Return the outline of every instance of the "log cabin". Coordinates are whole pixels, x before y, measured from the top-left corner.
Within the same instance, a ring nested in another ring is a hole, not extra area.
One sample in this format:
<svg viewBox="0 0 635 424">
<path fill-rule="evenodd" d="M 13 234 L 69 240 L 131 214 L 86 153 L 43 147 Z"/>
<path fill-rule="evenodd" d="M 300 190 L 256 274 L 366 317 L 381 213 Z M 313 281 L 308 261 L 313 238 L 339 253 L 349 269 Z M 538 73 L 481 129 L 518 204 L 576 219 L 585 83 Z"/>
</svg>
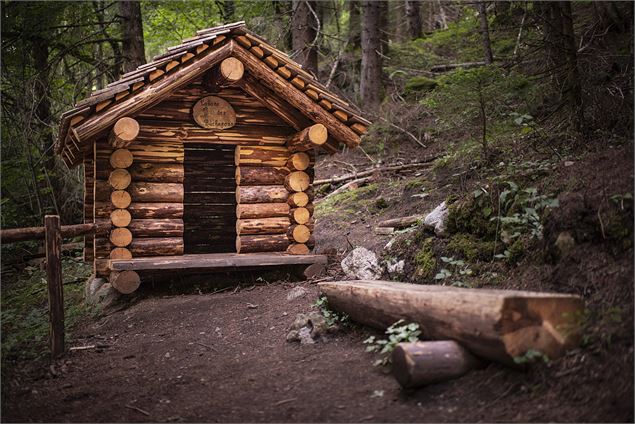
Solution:
<svg viewBox="0 0 635 424">
<path fill-rule="evenodd" d="M 309 268 L 325 264 L 326 257 L 314 254 L 312 187 L 316 154 L 337 152 L 341 145 L 356 147 L 370 124 L 354 107 L 337 96 L 288 56 L 245 27 L 244 21 L 202 30 L 143 65 L 81 101 L 62 115 L 55 149 L 68 167 L 84 165 L 84 220 L 110 226 L 109 236 L 86 236 L 84 259 L 93 262 L 95 276 L 107 278 L 123 294 L 138 289 L 143 271 L 228 268 L 288 265 L 301 265 Z"/>
</svg>

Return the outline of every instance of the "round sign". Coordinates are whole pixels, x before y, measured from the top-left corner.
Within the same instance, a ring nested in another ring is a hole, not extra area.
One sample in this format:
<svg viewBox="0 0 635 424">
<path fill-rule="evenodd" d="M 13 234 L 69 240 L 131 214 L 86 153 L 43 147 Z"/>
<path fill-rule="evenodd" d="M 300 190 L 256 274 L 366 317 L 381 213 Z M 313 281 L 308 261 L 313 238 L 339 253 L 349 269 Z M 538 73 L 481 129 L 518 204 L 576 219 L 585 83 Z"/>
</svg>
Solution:
<svg viewBox="0 0 635 424">
<path fill-rule="evenodd" d="M 216 96 L 208 96 L 199 100 L 193 107 L 193 118 L 197 124 L 204 128 L 213 129 L 225 129 L 233 127 L 236 122 L 236 113 L 230 104 L 225 100 Z"/>
</svg>

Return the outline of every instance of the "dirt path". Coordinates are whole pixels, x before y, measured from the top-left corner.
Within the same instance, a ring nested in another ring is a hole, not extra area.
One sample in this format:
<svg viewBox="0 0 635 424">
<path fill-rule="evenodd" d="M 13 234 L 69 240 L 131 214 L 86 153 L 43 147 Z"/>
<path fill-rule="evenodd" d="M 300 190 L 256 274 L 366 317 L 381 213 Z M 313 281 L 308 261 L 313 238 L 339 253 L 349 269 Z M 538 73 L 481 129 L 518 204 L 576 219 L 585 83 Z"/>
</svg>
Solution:
<svg viewBox="0 0 635 424">
<path fill-rule="evenodd" d="M 565 389 L 548 390 L 540 373 L 521 373 L 493 365 L 457 380 L 429 387 L 411 394 L 403 394 L 394 379 L 372 366 L 373 357 L 364 351 L 362 341 L 368 334 L 362 329 L 350 330 L 333 337 L 326 343 L 302 346 L 285 342 L 287 329 L 297 313 L 309 311 L 317 296 L 316 286 L 304 283 L 309 292 L 305 297 L 291 301 L 286 298 L 292 284 L 276 284 L 233 293 L 147 298 L 132 307 L 86 327 L 82 340 L 74 340 L 71 345 L 103 343 L 111 346 L 101 352 L 93 350 L 71 353 L 53 369 L 56 373 L 38 381 L 21 381 L 19 389 L 4 382 L 3 421 L 156 422 L 272 422 L 366 422 L 424 421 L 428 422 L 489 421 L 547 421 L 618 420 L 627 418 L 629 406 L 623 399 L 628 393 L 605 394 L 604 399 L 613 399 L 601 407 L 588 402 L 589 390 L 577 391 L 567 383 Z"/>
</svg>

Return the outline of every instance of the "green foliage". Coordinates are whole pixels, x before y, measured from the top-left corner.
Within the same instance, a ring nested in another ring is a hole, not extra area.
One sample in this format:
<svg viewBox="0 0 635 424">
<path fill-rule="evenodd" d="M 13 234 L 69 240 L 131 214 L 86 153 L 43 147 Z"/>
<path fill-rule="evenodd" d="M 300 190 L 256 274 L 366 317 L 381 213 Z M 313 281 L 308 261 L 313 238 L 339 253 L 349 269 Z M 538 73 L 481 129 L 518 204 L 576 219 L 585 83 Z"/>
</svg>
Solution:
<svg viewBox="0 0 635 424">
<path fill-rule="evenodd" d="M 434 79 L 423 76 L 417 76 L 411 78 L 406 82 L 405 89 L 405 93 L 408 94 L 419 93 L 423 92 L 424 93 L 432 91 L 439 85 Z"/>
<path fill-rule="evenodd" d="M 351 212 L 362 206 L 369 206 L 373 201 L 369 198 L 375 195 L 378 189 L 377 183 L 373 183 L 356 189 L 344 191 L 331 196 L 320 202 L 316 206 L 315 210 L 317 216 L 325 216 L 334 213 L 340 213 L 344 210 L 347 210 Z"/>
<path fill-rule="evenodd" d="M 330 327 L 337 325 L 346 325 L 350 322 L 350 318 L 347 314 L 334 312 L 329 308 L 327 296 L 321 295 L 313 304 L 312 306 L 319 309 L 321 313 L 325 319 L 326 324 Z"/>
<path fill-rule="evenodd" d="M 450 285 L 458 287 L 472 287 L 461 279 L 474 275 L 472 269 L 462 260 L 451 257 L 441 257 L 441 259 L 446 265 L 446 267 L 440 269 L 440 271 L 435 275 L 434 279 L 440 281 L 451 280 Z"/>
<path fill-rule="evenodd" d="M 368 345 L 365 350 L 372 353 L 377 352 L 384 357 L 374 362 L 374 366 L 387 365 L 390 361 L 390 355 L 396 346 L 402 342 L 416 342 L 421 334 L 418 324 L 414 323 L 404 324 L 405 320 L 401 319 L 394 323 L 387 329 L 385 333 L 388 337 L 387 339 L 378 339 L 374 336 L 369 336 L 363 343 Z"/>
<path fill-rule="evenodd" d="M 478 239 L 478 238 L 471 234 L 458 233 L 453 235 L 448 241 L 447 247 L 448 251 L 461 256 L 470 262 L 480 260 L 484 261 L 489 260 L 493 257 L 495 251 L 496 245 L 494 241 Z"/>
<path fill-rule="evenodd" d="M 513 358 L 514 363 L 521 365 L 533 363 L 540 361 L 546 363 L 550 362 L 548 356 L 537 350 L 529 349 L 523 355 L 519 356 Z"/>
<path fill-rule="evenodd" d="M 414 260 L 415 268 L 414 277 L 422 279 L 427 279 L 432 277 L 437 264 L 434 253 L 432 249 L 432 239 L 428 238 L 423 241 L 420 248 L 415 255 Z"/>
</svg>

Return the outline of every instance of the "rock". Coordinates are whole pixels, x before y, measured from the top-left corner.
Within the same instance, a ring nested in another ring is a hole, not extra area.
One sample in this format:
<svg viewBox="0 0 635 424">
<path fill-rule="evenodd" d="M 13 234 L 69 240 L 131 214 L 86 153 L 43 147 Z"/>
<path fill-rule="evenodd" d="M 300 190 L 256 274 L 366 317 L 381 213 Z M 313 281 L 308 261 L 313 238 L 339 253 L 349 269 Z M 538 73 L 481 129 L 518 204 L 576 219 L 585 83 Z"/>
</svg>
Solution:
<svg viewBox="0 0 635 424">
<path fill-rule="evenodd" d="M 303 287 L 299 286 L 297 286 L 290 290 L 287 295 L 287 299 L 288 301 L 292 301 L 297 299 L 302 298 L 308 294 L 308 290 Z"/>
<path fill-rule="evenodd" d="M 121 294 L 115 289 L 114 289 L 110 283 L 105 283 L 99 288 L 92 298 L 92 304 L 100 307 L 105 310 L 114 306 Z"/>
<path fill-rule="evenodd" d="M 315 342 L 311 334 L 311 329 L 308 327 L 302 327 L 298 332 L 298 336 L 299 340 L 302 345 L 307 344 L 314 344 Z"/>
<path fill-rule="evenodd" d="M 564 231 L 559 234 L 555 242 L 555 246 L 557 250 L 560 257 L 563 257 L 575 247 L 575 240 L 571 233 L 567 231 Z"/>
<path fill-rule="evenodd" d="M 316 311 L 309 313 L 308 318 L 311 337 L 315 340 L 320 338 L 325 335 L 328 331 L 328 326 L 325 319 L 321 313 Z"/>
<path fill-rule="evenodd" d="M 371 280 L 378 280 L 381 278 L 382 270 L 378 263 L 376 255 L 371 251 L 362 247 L 358 247 L 352 251 L 342 260 L 341 265 L 342 268 L 347 277 L 354 279 Z"/>
<path fill-rule="evenodd" d="M 93 299 L 98 290 L 107 282 L 105 278 L 91 278 L 85 282 L 85 297 L 88 302 L 92 303 L 91 299 Z"/>
<path fill-rule="evenodd" d="M 286 338 L 287 342 L 294 342 L 298 341 L 302 344 L 312 344 L 319 340 L 324 339 L 324 335 L 328 332 L 329 329 L 325 319 L 320 312 L 315 311 L 308 314 L 298 314 L 291 326 Z"/>
<path fill-rule="evenodd" d="M 574 165 L 575 162 L 573 161 L 564 161 L 564 165 L 565 167 L 569 167 L 573 165 Z"/>
<path fill-rule="evenodd" d="M 444 201 L 425 217 L 423 222 L 425 226 L 433 228 L 437 236 L 443 236 L 445 233 L 446 224 L 449 212 L 445 201 Z"/>
<path fill-rule="evenodd" d="M 388 276 L 395 277 L 400 276 L 403 274 L 405 266 L 405 261 L 403 260 L 391 259 L 386 262 L 386 272 L 390 275 Z"/>
</svg>

